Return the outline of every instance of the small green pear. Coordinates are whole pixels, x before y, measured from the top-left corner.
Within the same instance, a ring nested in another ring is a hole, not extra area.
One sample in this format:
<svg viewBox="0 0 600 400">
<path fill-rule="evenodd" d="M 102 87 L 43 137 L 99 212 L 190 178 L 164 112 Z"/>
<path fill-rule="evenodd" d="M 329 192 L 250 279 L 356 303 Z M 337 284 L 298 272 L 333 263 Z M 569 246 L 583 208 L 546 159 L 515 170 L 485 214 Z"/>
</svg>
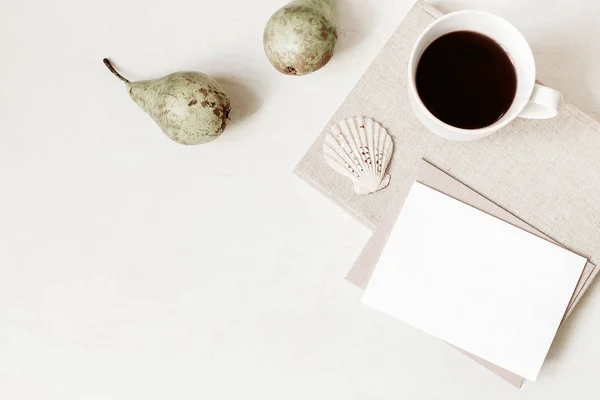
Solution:
<svg viewBox="0 0 600 400">
<path fill-rule="evenodd" d="M 220 136 L 226 127 L 230 109 L 230 102 L 228 96 L 214 79 L 202 73 L 196 72 L 177 72 L 161 78 L 151 80 L 132 82 L 122 76 L 113 66 L 109 60 L 105 58 L 103 62 L 113 74 L 125 83 L 131 97 L 158 125 L 167 136 L 176 142 L 186 145 L 204 144 L 213 140 Z"/>
<path fill-rule="evenodd" d="M 268 59 L 277 70 L 288 75 L 306 75 L 316 71 L 326 65 L 334 54 L 334 50 L 337 40 L 337 30 L 335 25 L 333 9 L 333 0 L 294 0 L 274 13 L 265 27 L 263 38 L 264 49 Z"/>
</svg>

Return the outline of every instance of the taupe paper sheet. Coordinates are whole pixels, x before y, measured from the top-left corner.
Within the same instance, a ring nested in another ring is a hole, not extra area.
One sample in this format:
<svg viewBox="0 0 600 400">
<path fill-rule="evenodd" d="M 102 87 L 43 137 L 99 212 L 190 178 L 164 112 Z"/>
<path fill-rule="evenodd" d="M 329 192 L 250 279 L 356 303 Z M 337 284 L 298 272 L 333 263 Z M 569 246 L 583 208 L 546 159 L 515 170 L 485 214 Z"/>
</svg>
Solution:
<svg viewBox="0 0 600 400">
<path fill-rule="evenodd" d="M 379 227 L 375 231 L 345 279 L 362 289 L 366 287 L 388 238 L 412 185 L 416 181 L 439 191 L 533 234 L 556 244 L 558 243 L 476 192 L 426 161 L 421 160 L 416 167 L 399 186 L 398 194 L 385 214 Z M 585 267 L 567 310 L 565 318 L 569 315 L 599 270 L 589 261 Z M 521 387 L 524 381 L 522 377 L 501 368 L 482 359 L 463 351 L 467 355 L 516 387 Z"/>
</svg>

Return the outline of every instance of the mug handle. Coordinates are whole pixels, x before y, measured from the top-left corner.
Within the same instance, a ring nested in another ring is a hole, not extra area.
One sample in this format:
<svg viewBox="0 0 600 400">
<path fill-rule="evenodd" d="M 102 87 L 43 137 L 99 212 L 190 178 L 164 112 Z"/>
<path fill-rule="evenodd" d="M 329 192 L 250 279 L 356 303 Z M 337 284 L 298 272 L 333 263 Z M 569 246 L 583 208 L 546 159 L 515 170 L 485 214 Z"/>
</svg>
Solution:
<svg viewBox="0 0 600 400">
<path fill-rule="evenodd" d="M 547 119 L 555 117 L 558 113 L 559 107 L 562 101 L 562 94 L 556 90 L 540 85 L 536 83 L 532 94 L 527 105 L 519 115 L 520 118 L 537 119 Z"/>
</svg>

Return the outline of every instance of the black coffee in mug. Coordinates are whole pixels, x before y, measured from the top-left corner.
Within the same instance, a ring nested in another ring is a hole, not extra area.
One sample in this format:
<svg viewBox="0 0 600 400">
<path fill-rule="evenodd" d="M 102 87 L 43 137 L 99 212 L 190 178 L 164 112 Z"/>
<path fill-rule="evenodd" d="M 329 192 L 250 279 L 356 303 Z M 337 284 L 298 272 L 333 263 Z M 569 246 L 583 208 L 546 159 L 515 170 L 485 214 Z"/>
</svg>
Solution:
<svg viewBox="0 0 600 400">
<path fill-rule="evenodd" d="M 502 47 L 492 39 L 482 34 L 469 31 L 455 31 L 439 37 L 428 46 L 420 58 L 416 72 L 416 86 L 419 97 L 428 110 L 437 118 L 447 124 L 461 129 L 478 129 L 492 125 L 508 111 L 515 97 L 517 86 L 517 76 L 515 68 L 510 57 Z"/>
</svg>

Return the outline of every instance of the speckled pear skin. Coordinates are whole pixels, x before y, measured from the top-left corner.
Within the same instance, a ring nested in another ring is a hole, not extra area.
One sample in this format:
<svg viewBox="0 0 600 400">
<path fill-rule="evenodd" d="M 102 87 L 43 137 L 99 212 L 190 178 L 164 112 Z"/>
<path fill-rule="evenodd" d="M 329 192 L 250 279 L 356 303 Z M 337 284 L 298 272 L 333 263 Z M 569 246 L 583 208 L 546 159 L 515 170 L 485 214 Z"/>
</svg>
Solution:
<svg viewBox="0 0 600 400">
<path fill-rule="evenodd" d="M 337 30 L 335 25 L 333 9 L 333 0 L 295 0 L 275 12 L 268 22 L 265 29 L 263 39 L 264 48 L 268 59 L 277 70 L 288 75 L 306 75 L 318 70 L 328 63 L 333 55 L 337 39 Z"/>
<path fill-rule="evenodd" d="M 214 79 L 202 73 L 196 72 L 177 72 L 158 79 L 144 81 L 132 82 L 125 78 L 115 69 L 110 61 L 106 58 L 102 61 L 113 74 L 126 84 L 131 97 L 145 112 L 149 114 L 167 136 L 176 142 L 186 145 L 204 144 L 212 141 L 222 134 L 227 124 L 230 108 L 230 102 L 228 96 Z"/>
<path fill-rule="evenodd" d="M 202 73 L 196 72 L 180 72 L 171 74 L 159 79 L 127 83 L 131 97 L 146 113 L 150 115 L 168 137 L 179 143 L 187 145 L 203 144 L 212 141 L 222 134 L 227 124 L 230 102 L 227 95 L 215 80 Z"/>
</svg>

